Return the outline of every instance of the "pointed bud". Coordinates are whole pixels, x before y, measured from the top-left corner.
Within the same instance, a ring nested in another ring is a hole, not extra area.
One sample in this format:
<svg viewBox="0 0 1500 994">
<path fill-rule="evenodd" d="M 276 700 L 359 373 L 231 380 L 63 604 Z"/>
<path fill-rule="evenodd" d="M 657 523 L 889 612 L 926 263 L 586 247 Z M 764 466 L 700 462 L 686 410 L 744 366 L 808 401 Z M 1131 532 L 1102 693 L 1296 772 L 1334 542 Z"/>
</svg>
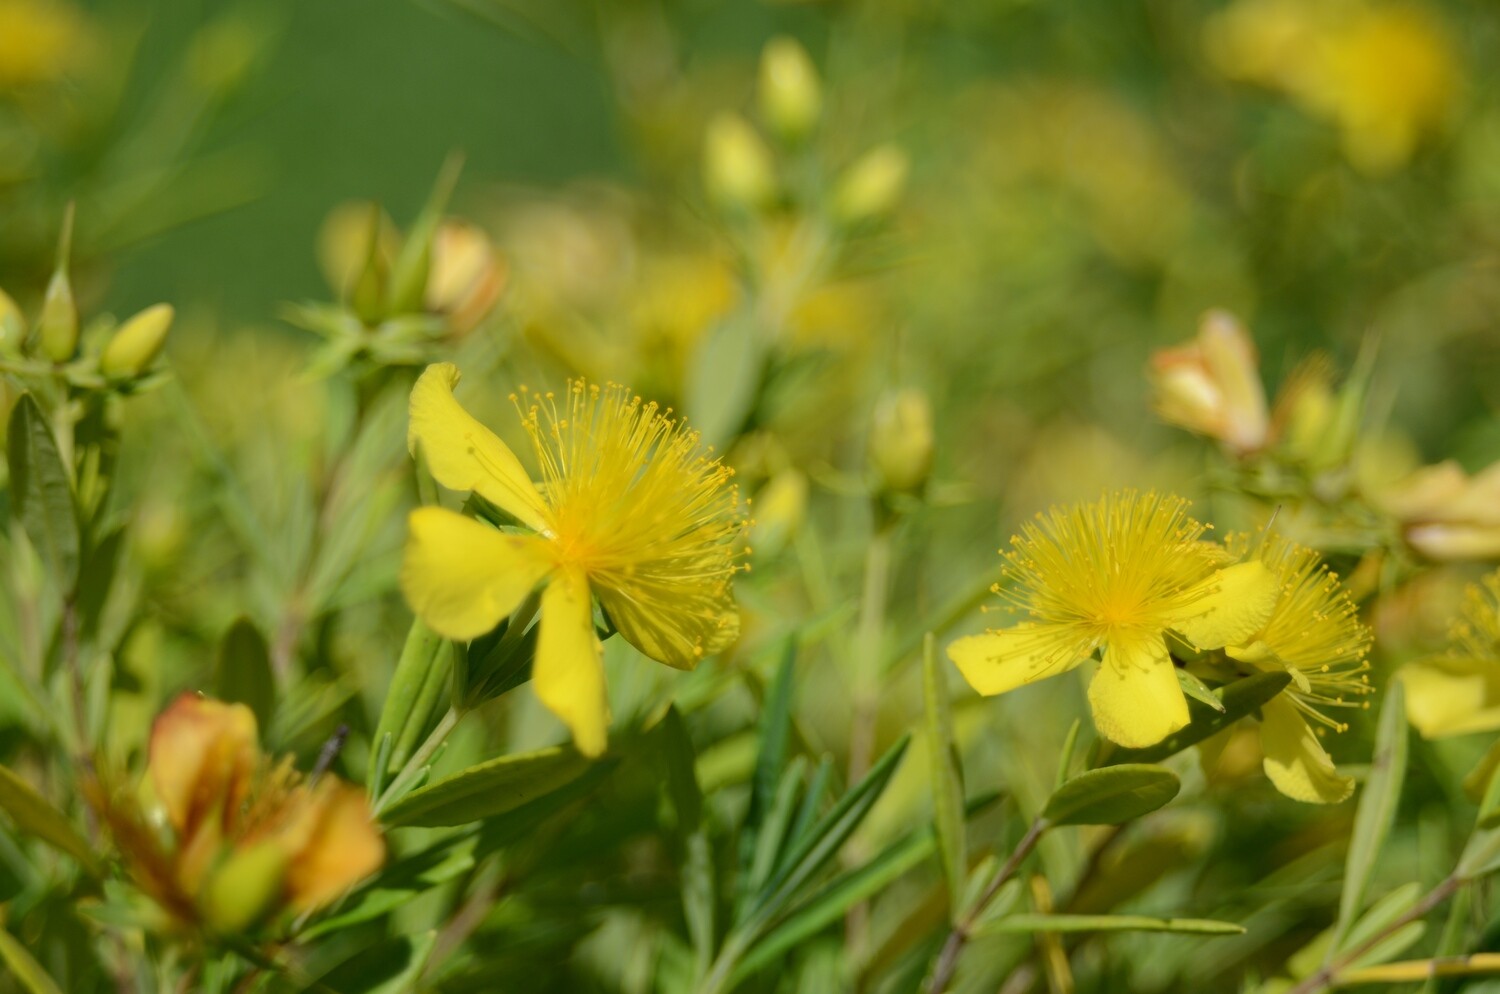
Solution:
<svg viewBox="0 0 1500 994">
<path fill-rule="evenodd" d="M 216 932 L 227 935 L 242 933 L 256 925 L 281 906 L 291 854 L 273 839 L 235 851 L 209 875 L 197 902 L 204 921 Z"/>
<path fill-rule="evenodd" d="M 431 269 L 434 240 L 463 163 L 463 156 L 454 154 L 446 161 L 424 208 L 409 232 L 394 266 L 390 290 L 390 312 L 397 314 L 416 312 L 421 308 Z"/>
<path fill-rule="evenodd" d="M 45 294 L 42 312 L 38 322 L 37 336 L 42 354 L 54 362 L 61 363 L 72 358 L 76 350 L 79 336 L 79 317 L 68 273 L 74 214 L 71 202 L 65 211 L 55 268 Z"/>
<path fill-rule="evenodd" d="M 0 288 L 0 356 L 18 354 L 25 339 L 27 330 L 24 316 L 14 301 L 4 290 Z"/>
<path fill-rule="evenodd" d="M 798 141 L 807 136 L 817 124 L 822 112 L 822 92 L 817 72 L 806 50 L 794 39 L 782 37 L 768 43 L 762 53 L 758 89 L 761 118 L 786 141 Z"/>
<path fill-rule="evenodd" d="M 352 288 L 350 303 L 361 320 L 370 325 L 376 324 L 386 316 L 386 289 L 388 281 L 388 261 L 381 244 L 383 214 L 379 205 L 372 202 L 369 207 L 365 233 L 363 264 Z"/>
<path fill-rule="evenodd" d="M 905 187 L 910 165 L 908 155 L 895 145 L 882 145 L 868 152 L 851 166 L 839 180 L 834 191 L 832 208 L 834 217 L 845 224 L 855 224 L 879 218 L 891 212 L 898 202 Z"/>
<path fill-rule="evenodd" d="M 161 303 L 146 308 L 128 320 L 116 330 L 104 348 L 100 360 L 100 369 L 104 376 L 113 379 L 127 379 L 141 375 L 157 357 L 162 349 L 174 318 L 174 310 L 170 304 Z"/>
<path fill-rule="evenodd" d="M 759 556 L 773 556 L 789 542 L 805 518 L 809 488 L 807 477 L 796 469 L 786 469 L 777 473 L 757 492 L 751 505 L 752 522 L 749 534 L 750 543 Z"/>
<path fill-rule="evenodd" d="M 710 197 L 722 206 L 732 209 L 746 210 L 760 207 L 773 198 L 776 186 L 772 158 L 760 136 L 749 123 L 736 114 L 720 113 L 709 124 L 705 137 L 705 183 Z"/>
<path fill-rule="evenodd" d="M 876 406 L 869 439 L 869 456 L 884 491 L 899 493 L 914 493 L 921 490 L 931 470 L 934 442 L 933 415 L 927 395 L 914 387 L 886 394 Z"/>
</svg>

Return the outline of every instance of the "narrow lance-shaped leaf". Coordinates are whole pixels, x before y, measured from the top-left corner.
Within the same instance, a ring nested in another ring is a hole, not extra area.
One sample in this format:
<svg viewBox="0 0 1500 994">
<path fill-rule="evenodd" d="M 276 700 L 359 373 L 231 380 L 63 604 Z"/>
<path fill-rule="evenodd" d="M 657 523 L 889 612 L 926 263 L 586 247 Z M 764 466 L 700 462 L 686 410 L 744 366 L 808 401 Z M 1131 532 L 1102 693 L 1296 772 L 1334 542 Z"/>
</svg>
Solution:
<svg viewBox="0 0 1500 994">
<path fill-rule="evenodd" d="M 1180 781 L 1176 775 L 1161 767 L 1141 763 L 1106 767 L 1089 771 L 1067 781 L 1049 798 L 1041 817 L 1052 825 L 1120 824 L 1156 810 L 1172 800 L 1180 789 Z"/>
<path fill-rule="evenodd" d="M 962 771 L 953 729 L 952 711 L 945 678 L 946 672 L 939 664 L 933 635 L 929 633 L 924 642 L 924 684 L 926 704 L 926 725 L 934 821 L 949 898 L 950 919 L 956 922 L 962 911 L 960 904 L 968 868 L 966 831 L 963 816 L 963 790 Z"/>
<path fill-rule="evenodd" d="M 11 514 L 19 522 L 60 590 L 71 595 L 77 578 L 80 553 L 80 531 L 70 475 L 45 416 L 31 394 L 25 393 L 16 403 L 8 425 L 7 453 L 11 495 Z"/>
<path fill-rule="evenodd" d="M 1233 935 L 1245 933 L 1244 927 L 1234 923 L 1207 919 L 1179 918 L 1162 918 L 1133 915 L 1035 914 L 1026 913 L 1005 916 L 985 922 L 976 929 L 976 934 L 985 935 L 1012 933 L 1055 932 L 1143 931 L 1204 935 Z"/>
<path fill-rule="evenodd" d="M 909 736 L 904 736 L 877 762 L 860 782 L 849 790 L 819 822 L 807 833 L 807 837 L 788 852 L 758 899 L 752 904 L 749 929 L 753 932 L 779 915 L 791 900 L 838 851 L 863 820 L 887 786 L 909 744 Z"/>
<path fill-rule="evenodd" d="M 387 733 L 392 739 L 383 769 L 377 771 L 372 763 L 366 781 L 371 783 L 391 770 L 401 768 L 411 756 L 432 720 L 433 713 L 448 685 L 448 666 L 443 665 L 446 642 L 419 620 L 413 620 L 396 665 L 373 738 L 377 744 Z"/>
<path fill-rule="evenodd" d="M 4 930 L 0 930 L 0 957 L 12 975 L 28 994 L 62 994 L 62 990 L 20 942 Z"/>
<path fill-rule="evenodd" d="M 216 695 L 223 700 L 245 704 L 251 709 L 262 728 L 267 728 L 275 712 L 276 688 L 268 644 L 254 624 L 247 617 L 241 617 L 232 624 L 221 641 L 216 659 L 214 685 Z"/>
<path fill-rule="evenodd" d="M 1394 822 L 1406 771 L 1409 739 L 1402 684 L 1398 679 L 1389 683 L 1380 712 L 1370 773 L 1359 799 L 1345 865 L 1345 876 L 1330 954 L 1339 948 L 1361 908 L 1382 847 Z"/>
<path fill-rule="evenodd" d="M 590 761 L 570 747 L 557 746 L 527 753 L 504 756 L 476 765 L 412 792 L 390 806 L 380 818 L 388 826 L 457 826 L 508 812 L 564 786 L 581 776 L 590 768 Z"/>
<path fill-rule="evenodd" d="M 790 747 L 792 727 L 792 674 L 796 653 L 795 642 L 788 638 L 776 672 L 766 695 L 759 727 L 759 747 L 752 780 L 751 802 L 741 835 L 740 862 L 742 871 L 747 870 L 753 861 L 760 826 L 766 817 L 781 781 Z"/>
<path fill-rule="evenodd" d="M 92 873 L 96 871 L 97 863 L 93 850 L 63 813 L 56 808 L 25 781 L 8 768 L 0 765 L 0 805 L 21 833 L 35 837 L 77 860 Z"/>
</svg>

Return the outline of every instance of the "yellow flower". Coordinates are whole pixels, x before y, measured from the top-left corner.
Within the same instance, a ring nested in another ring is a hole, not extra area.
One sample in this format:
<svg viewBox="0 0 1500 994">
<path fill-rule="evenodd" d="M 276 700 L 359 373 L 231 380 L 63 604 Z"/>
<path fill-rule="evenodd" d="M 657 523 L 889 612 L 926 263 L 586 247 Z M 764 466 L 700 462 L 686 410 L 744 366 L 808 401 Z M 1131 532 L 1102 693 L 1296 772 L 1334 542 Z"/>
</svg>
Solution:
<svg viewBox="0 0 1500 994">
<path fill-rule="evenodd" d="M 1429 739 L 1500 729 L 1500 570 L 1467 587 L 1461 616 L 1452 627 L 1449 654 L 1403 665 L 1398 675 L 1405 685 L 1407 717 L 1422 736 Z"/>
<path fill-rule="evenodd" d="M 386 850 L 364 791 L 326 773 L 307 781 L 292 768 L 290 757 L 276 764 L 260 752 L 256 720 L 249 708 L 184 693 L 156 718 L 151 733 L 145 795 L 150 798 L 147 816 L 133 806 L 105 802 L 100 805 L 140 885 L 166 910 L 185 922 L 201 922 L 222 933 L 244 931 L 284 910 L 299 914 L 321 907 L 381 866 Z M 170 830 L 168 841 L 151 828 L 162 823 Z"/>
<path fill-rule="evenodd" d="M 1220 310 L 1204 314 L 1197 337 L 1188 343 L 1152 354 L 1151 373 L 1157 412 L 1165 420 L 1193 432 L 1216 439 L 1236 455 L 1249 455 L 1266 446 L 1270 424 L 1255 346 L 1241 324 L 1231 315 Z"/>
<path fill-rule="evenodd" d="M 1293 681 L 1286 690 L 1262 707 L 1261 736 L 1265 773 L 1278 790 L 1292 799 L 1314 803 L 1338 803 L 1353 793 L 1353 779 L 1338 774 L 1333 762 L 1319 741 L 1313 727 L 1343 732 L 1348 726 L 1323 714 L 1327 708 L 1369 707 L 1363 698 L 1371 692 L 1366 658 L 1372 635 L 1358 620 L 1356 607 L 1334 573 L 1328 570 L 1315 552 L 1280 537 L 1270 537 L 1254 556 L 1274 573 L 1280 591 L 1268 621 L 1251 639 L 1226 647 L 1226 655 L 1265 671 L 1290 673 Z M 1225 541 L 1231 554 L 1247 552 L 1251 537 L 1236 534 Z"/>
<path fill-rule="evenodd" d="M 1165 636 L 1170 630 L 1198 649 L 1217 648 L 1242 642 L 1265 626 L 1277 596 L 1276 582 L 1263 563 L 1252 561 L 1223 568 L 1223 551 L 1202 540 L 1206 527 L 1186 515 L 1187 501 L 1174 497 L 1124 492 L 1087 505 L 1052 510 L 1013 539 L 1005 570 L 1009 583 L 996 589 L 1030 618 L 1010 628 L 960 639 L 948 647 L 948 654 L 974 689 L 988 697 L 1071 669 L 1102 648 L 1102 661 L 1089 686 L 1089 700 L 1099 734 L 1128 748 L 1153 745 L 1189 722 L 1189 713 Z"/>
<path fill-rule="evenodd" d="M 0 0 L 0 91 L 32 84 L 53 82 L 59 79 L 78 63 L 87 42 L 87 25 L 76 9 L 70 5 L 49 0 Z"/>
<path fill-rule="evenodd" d="M 1407 163 L 1423 137 L 1443 124 L 1458 89 L 1459 73 L 1455 52 L 1440 22 L 1430 11 L 1415 6 L 1343 0 L 1313 4 L 1295 0 L 1237 0 L 1209 21 L 1206 39 L 1211 57 L 1226 75 L 1281 90 L 1310 111 L 1340 127 L 1346 155 L 1357 168 L 1372 174 L 1387 173 Z"/>
<path fill-rule="evenodd" d="M 417 616 L 445 637 L 467 641 L 490 631 L 540 587 L 540 625 L 532 679 L 540 701 L 569 727 L 580 751 L 595 757 L 605 750 L 608 719 L 601 646 L 594 630 L 592 598 L 596 599 L 628 642 L 653 659 L 684 670 L 732 643 L 739 632 L 731 580 L 739 569 L 733 540 L 744 524 L 730 468 L 699 450 L 698 437 L 664 411 L 618 386 L 597 387 L 574 381 L 560 405 L 551 395 L 513 397 L 542 469 L 538 487 L 509 447 L 462 408 L 452 393 L 460 375 L 453 364 L 435 364 L 425 371 L 412 391 L 409 442 L 441 485 L 453 490 L 472 491 L 518 521 L 527 532 L 503 531 L 442 507 L 425 507 L 413 512 L 400 583 Z"/>
</svg>

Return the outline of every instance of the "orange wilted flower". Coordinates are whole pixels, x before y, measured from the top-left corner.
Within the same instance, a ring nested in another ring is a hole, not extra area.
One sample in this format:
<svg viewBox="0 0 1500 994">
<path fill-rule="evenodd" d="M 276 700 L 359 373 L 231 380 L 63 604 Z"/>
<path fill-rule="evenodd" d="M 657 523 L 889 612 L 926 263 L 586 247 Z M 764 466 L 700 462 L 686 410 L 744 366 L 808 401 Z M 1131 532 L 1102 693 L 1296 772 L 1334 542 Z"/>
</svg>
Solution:
<svg viewBox="0 0 1500 994">
<path fill-rule="evenodd" d="M 159 715 L 152 729 L 142 805 L 105 803 L 106 817 L 139 885 L 176 918 L 226 933 L 245 931 L 286 911 L 301 913 L 319 908 L 380 867 L 386 850 L 364 791 L 330 774 L 305 777 L 292 768 L 290 757 L 276 761 L 260 752 L 255 716 L 247 707 L 184 693 Z"/>
</svg>

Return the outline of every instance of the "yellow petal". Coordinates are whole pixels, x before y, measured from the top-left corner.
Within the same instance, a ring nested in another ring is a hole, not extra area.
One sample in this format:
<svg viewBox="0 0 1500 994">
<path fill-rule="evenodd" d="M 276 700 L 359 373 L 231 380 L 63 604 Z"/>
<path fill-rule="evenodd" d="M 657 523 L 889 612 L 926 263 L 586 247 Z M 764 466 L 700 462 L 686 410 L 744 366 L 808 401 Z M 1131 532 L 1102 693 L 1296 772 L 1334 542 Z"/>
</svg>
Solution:
<svg viewBox="0 0 1500 994">
<path fill-rule="evenodd" d="M 957 666 L 968 683 L 981 695 L 994 696 L 1074 668 L 1093 651 L 1091 647 L 1077 645 L 1077 638 L 1061 627 L 1023 624 L 1014 627 L 958 639 L 947 647 L 947 655 Z"/>
<path fill-rule="evenodd" d="M 540 629 L 533 671 L 533 685 L 540 701 L 570 728 L 577 750 L 592 758 L 605 751 L 609 718 L 601 647 L 594 630 L 590 592 L 585 578 L 575 570 L 565 570 L 554 577 L 542 595 Z"/>
<path fill-rule="evenodd" d="M 411 392 L 408 446 L 414 455 L 420 450 L 430 472 L 440 485 L 453 490 L 475 492 L 535 530 L 546 531 L 546 504 L 512 450 L 491 431 L 464 410 L 452 393 L 461 375 L 452 363 L 437 363 L 426 368 Z"/>
<path fill-rule="evenodd" d="M 1262 706 L 1262 747 L 1265 755 L 1263 767 L 1267 777 L 1280 792 L 1292 799 L 1309 803 L 1338 803 L 1348 798 L 1353 790 L 1354 780 L 1338 774 L 1333 762 L 1295 706 L 1282 694 Z"/>
<path fill-rule="evenodd" d="M 1187 606 L 1175 615 L 1169 626 L 1199 649 L 1211 649 L 1250 642 L 1265 627 L 1273 612 L 1280 590 L 1275 576 L 1259 559 L 1223 568 L 1189 592 Z"/>
<path fill-rule="evenodd" d="M 1188 707 L 1165 643 L 1160 635 L 1114 635 L 1107 644 L 1103 659 L 1089 687 L 1088 695 L 1097 729 L 1104 738 L 1128 748 L 1141 748 L 1155 744 L 1189 723 Z"/>
<path fill-rule="evenodd" d="M 726 584 L 724 600 L 705 610 L 688 610 L 685 604 L 677 615 L 646 609 L 620 591 L 598 586 L 594 592 L 622 637 L 650 658 L 679 669 L 693 670 L 702 658 L 723 651 L 737 640 L 740 629 L 739 611 L 728 597 Z"/>
<path fill-rule="evenodd" d="M 1407 664 L 1400 669 L 1399 676 L 1405 687 L 1406 712 L 1410 722 L 1424 738 L 1430 739 L 1500 729 L 1500 665 L 1492 661 L 1461 657 L 1439 657 Z"/>
<path fill-rule="evenodd" d="M 401 588 L 416 615 L 440 635 L 462 641 L 482 636 L 515 610 L 552 567 L 547 541 L 527 536 L 511 535 L 452 511 L 437 507 L 422 507 L 410 513 L 409 534 L 400 575 Z"/>
</svg>

